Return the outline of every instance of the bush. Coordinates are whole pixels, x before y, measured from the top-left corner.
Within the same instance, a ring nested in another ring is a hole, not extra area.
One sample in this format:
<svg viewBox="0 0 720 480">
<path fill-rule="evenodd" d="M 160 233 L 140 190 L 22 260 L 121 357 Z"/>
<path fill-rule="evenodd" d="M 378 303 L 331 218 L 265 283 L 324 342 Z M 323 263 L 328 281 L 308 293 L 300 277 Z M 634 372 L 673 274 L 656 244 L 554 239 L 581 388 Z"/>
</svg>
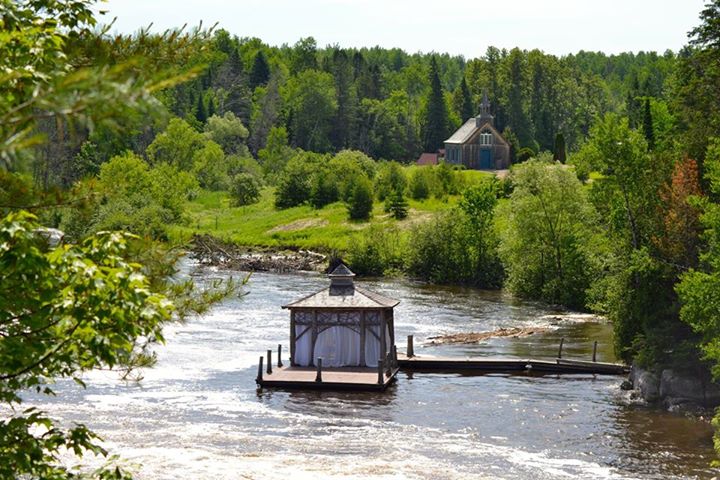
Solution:
<svg viewBox="0 0 720 480">
<path fill-rule="evenodd" d="M 301 151 L 289 160 L 278 177 L 277 188 L 275 194 L 275 207 L 281 209 L 288 208 L 304 204 L 310 199 L 311 189 L 311 181 L 313 173 L 325 158 L 325 156 L 309 152 L 303 152 Z"/>
<path fill-rule="evenodd" d="M 410 195 L 413 199 L 418 200 L 427 199 L 430 195 L 432 180 L 432 170 L 428 167 L 421 167 L 414 170 L 411 176 L 409 185 Z"/>
<path fill-rule="evenodd" d="M 378 225 L 372 225 L 364 231 L 363 235 L 359 238 L 349 256 L 349 265 L 354 272 L 363 275 L 371 275 L 380 276 L 392 272 L 402 271 L 404 267 L 404 254 L 406 250 L 406 246 L 400 231 L 396 228 L 389 228 Z"/>
<path fill-rule="evenodd" d="M 377 197 L 380 201 L 384 201 L 394 192 L 398 190 L 404 192 L 407 187 L 407 179 L 399 163 L 393 161 L 391 162 L 383 162 L 379 168 L 375 183 L 375 189 Z"/>
<path fill-rule="evenodd" d="M 338 186 L 334 177 L 327 169 L 320 169 L 313 177 L 311 182 L 310 203 L 313 207 L 319 209 L 331 203 L 336 202 L 339 198 L 339 191 Z"/>
<path fill-rule="evenodd" d="M 369 220 L 373 207 L 373 199 L 372 186 L 369 180 L 364 177 L 359 177 L 352 187 L 350 197 L 347 204 L 348 213 L 351 220 Z"/>
<path fill-rule="evenodd" d="M 408 204 L 406 200 L 403 195 L 402 191 L 396 190 L 386 199 L 386 205 L 385 210 L 390 213 L 392 217 L 398 220 L 402 220 L 408 216 Z"/>
<path fill-rule="evenodd" d="M 255 203 L 259 200 L 260 192 L 260 187 L 258 181 L 251 175 L 247 173 L 239 173 L 233 178 L 232 182 L 231 195 L 234 205 L 238 206 L 249 205 Z"/>
</svg>

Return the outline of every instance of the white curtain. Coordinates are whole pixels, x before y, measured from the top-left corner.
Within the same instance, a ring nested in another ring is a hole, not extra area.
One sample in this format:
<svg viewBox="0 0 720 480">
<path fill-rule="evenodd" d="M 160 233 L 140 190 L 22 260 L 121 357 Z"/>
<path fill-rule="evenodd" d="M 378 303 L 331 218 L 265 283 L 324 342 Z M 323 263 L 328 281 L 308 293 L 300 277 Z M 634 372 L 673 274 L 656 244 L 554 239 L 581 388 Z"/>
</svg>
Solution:
<svg viewBox="0 0 720 480">
<path fill-rule="evenodd" d="M 295 347 L 294 364 L 301 366 L 307 366 L 311 365 L 311 357 L 312 335 L 311 326 L 307 325 L 295 325 L 295 334 L 296 342 Z M 305 332 L 303 336 L 303 332 Z"/>
<path fill-rule="evenodd" d="M 365 340 L 365 355 L 366 365 L 369 367 L 377 367 L 378 361 L 380 357 L 381 347 L 380 340 L 370 332 L 374 332 L 378 336 L 380 335 L 381 327 L 377 325 L 375 326 L 366 326 L 367 330 Z"/>
<path fill-rule="evenodd" d="M 316 340 L 314 356 L 323 358 L 323 366 L 331 367 L 358 366 L 360 361 L 360 337 L 359 333 L 347 327 L 335 326 L 326 329 L 321 332 Z"/>
</svg>

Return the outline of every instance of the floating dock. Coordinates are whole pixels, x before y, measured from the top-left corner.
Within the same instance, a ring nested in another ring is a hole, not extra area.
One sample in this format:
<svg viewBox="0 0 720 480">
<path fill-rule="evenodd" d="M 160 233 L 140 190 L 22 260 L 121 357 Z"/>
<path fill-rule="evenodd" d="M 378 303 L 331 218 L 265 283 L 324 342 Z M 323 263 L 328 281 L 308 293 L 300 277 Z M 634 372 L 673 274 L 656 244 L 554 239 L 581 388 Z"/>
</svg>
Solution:
<svg viewBox="0 0 720 480">
<path fill-rule="evenodd" d="M 561 358 L 549 360 L 484 357 L 467 358 L 463 359 L 446 357 L 418 356 L 408 357 L 402 354 L 398 354 L 398 364 L 400 369 L 404 371 L 417 372 L 476 373 L 508 373 L 524 371 L 551 374 L 571 374 L 575 373 L 588 374 L 621 375 L 629 373 L 629 367 L 618 364 L 566 359 Z"/>
<path fill-rule="evenodd" d="M 317 372 L 315 368 L 309 367 L 288 367 L 274 368 L 271 374 L 265 374 L 257 380 L 258 386 L 263 387 L 292 389 L 315 390 L 383 391 L 395 380 L 398 369 L 391 370 L 389 374 L 385 372 L 379 374 L 376 368 L 327 368 L 322 370 L 321 379 L 317 381 Z"/>
</svg>

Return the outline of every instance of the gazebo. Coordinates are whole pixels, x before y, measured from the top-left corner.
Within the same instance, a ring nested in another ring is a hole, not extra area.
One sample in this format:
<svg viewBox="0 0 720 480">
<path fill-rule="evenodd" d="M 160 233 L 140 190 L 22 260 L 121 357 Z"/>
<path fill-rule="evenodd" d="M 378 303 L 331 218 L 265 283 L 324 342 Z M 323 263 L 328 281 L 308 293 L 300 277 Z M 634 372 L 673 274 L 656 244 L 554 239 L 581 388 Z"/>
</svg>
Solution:
<svg viewBox="0 0 720 480">
<path fill-rule="evenodd" d="M 355 285 L 354 280 L 355 274 L 341 263 L 328 275 L 331 284 L 326 288 L 281 307 L 290 310 L 290 357 L 291 366 L 303 367 L 314 366 L 316 358 L 322 358 L 323 367 L 377 367 L 380 359 L 387 365 L 394 360 L 393 347 L 395 343 L 393 309 L 400 302 Z"/>
</svg>

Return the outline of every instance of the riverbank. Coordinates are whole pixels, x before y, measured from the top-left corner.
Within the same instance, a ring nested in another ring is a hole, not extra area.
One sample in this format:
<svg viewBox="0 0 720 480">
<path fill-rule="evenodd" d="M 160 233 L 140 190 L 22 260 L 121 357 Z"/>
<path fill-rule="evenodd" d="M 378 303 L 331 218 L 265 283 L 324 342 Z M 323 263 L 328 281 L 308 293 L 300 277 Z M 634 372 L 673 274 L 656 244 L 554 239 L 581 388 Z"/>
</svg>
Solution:
<svg viewBox="0 0 720 480">
<path fill-rule="evenodd" d="M 646 403 L 677 413 L 684 413 L 696 416 L 711 415 L 713 410 L 720 405 L 720 384 L 712 381 L 708 371 L 689 372 L 668 368 L 650 370 L 633 365 L 628 381 L 621 388 L 630 389 Z"/>
</svg>

